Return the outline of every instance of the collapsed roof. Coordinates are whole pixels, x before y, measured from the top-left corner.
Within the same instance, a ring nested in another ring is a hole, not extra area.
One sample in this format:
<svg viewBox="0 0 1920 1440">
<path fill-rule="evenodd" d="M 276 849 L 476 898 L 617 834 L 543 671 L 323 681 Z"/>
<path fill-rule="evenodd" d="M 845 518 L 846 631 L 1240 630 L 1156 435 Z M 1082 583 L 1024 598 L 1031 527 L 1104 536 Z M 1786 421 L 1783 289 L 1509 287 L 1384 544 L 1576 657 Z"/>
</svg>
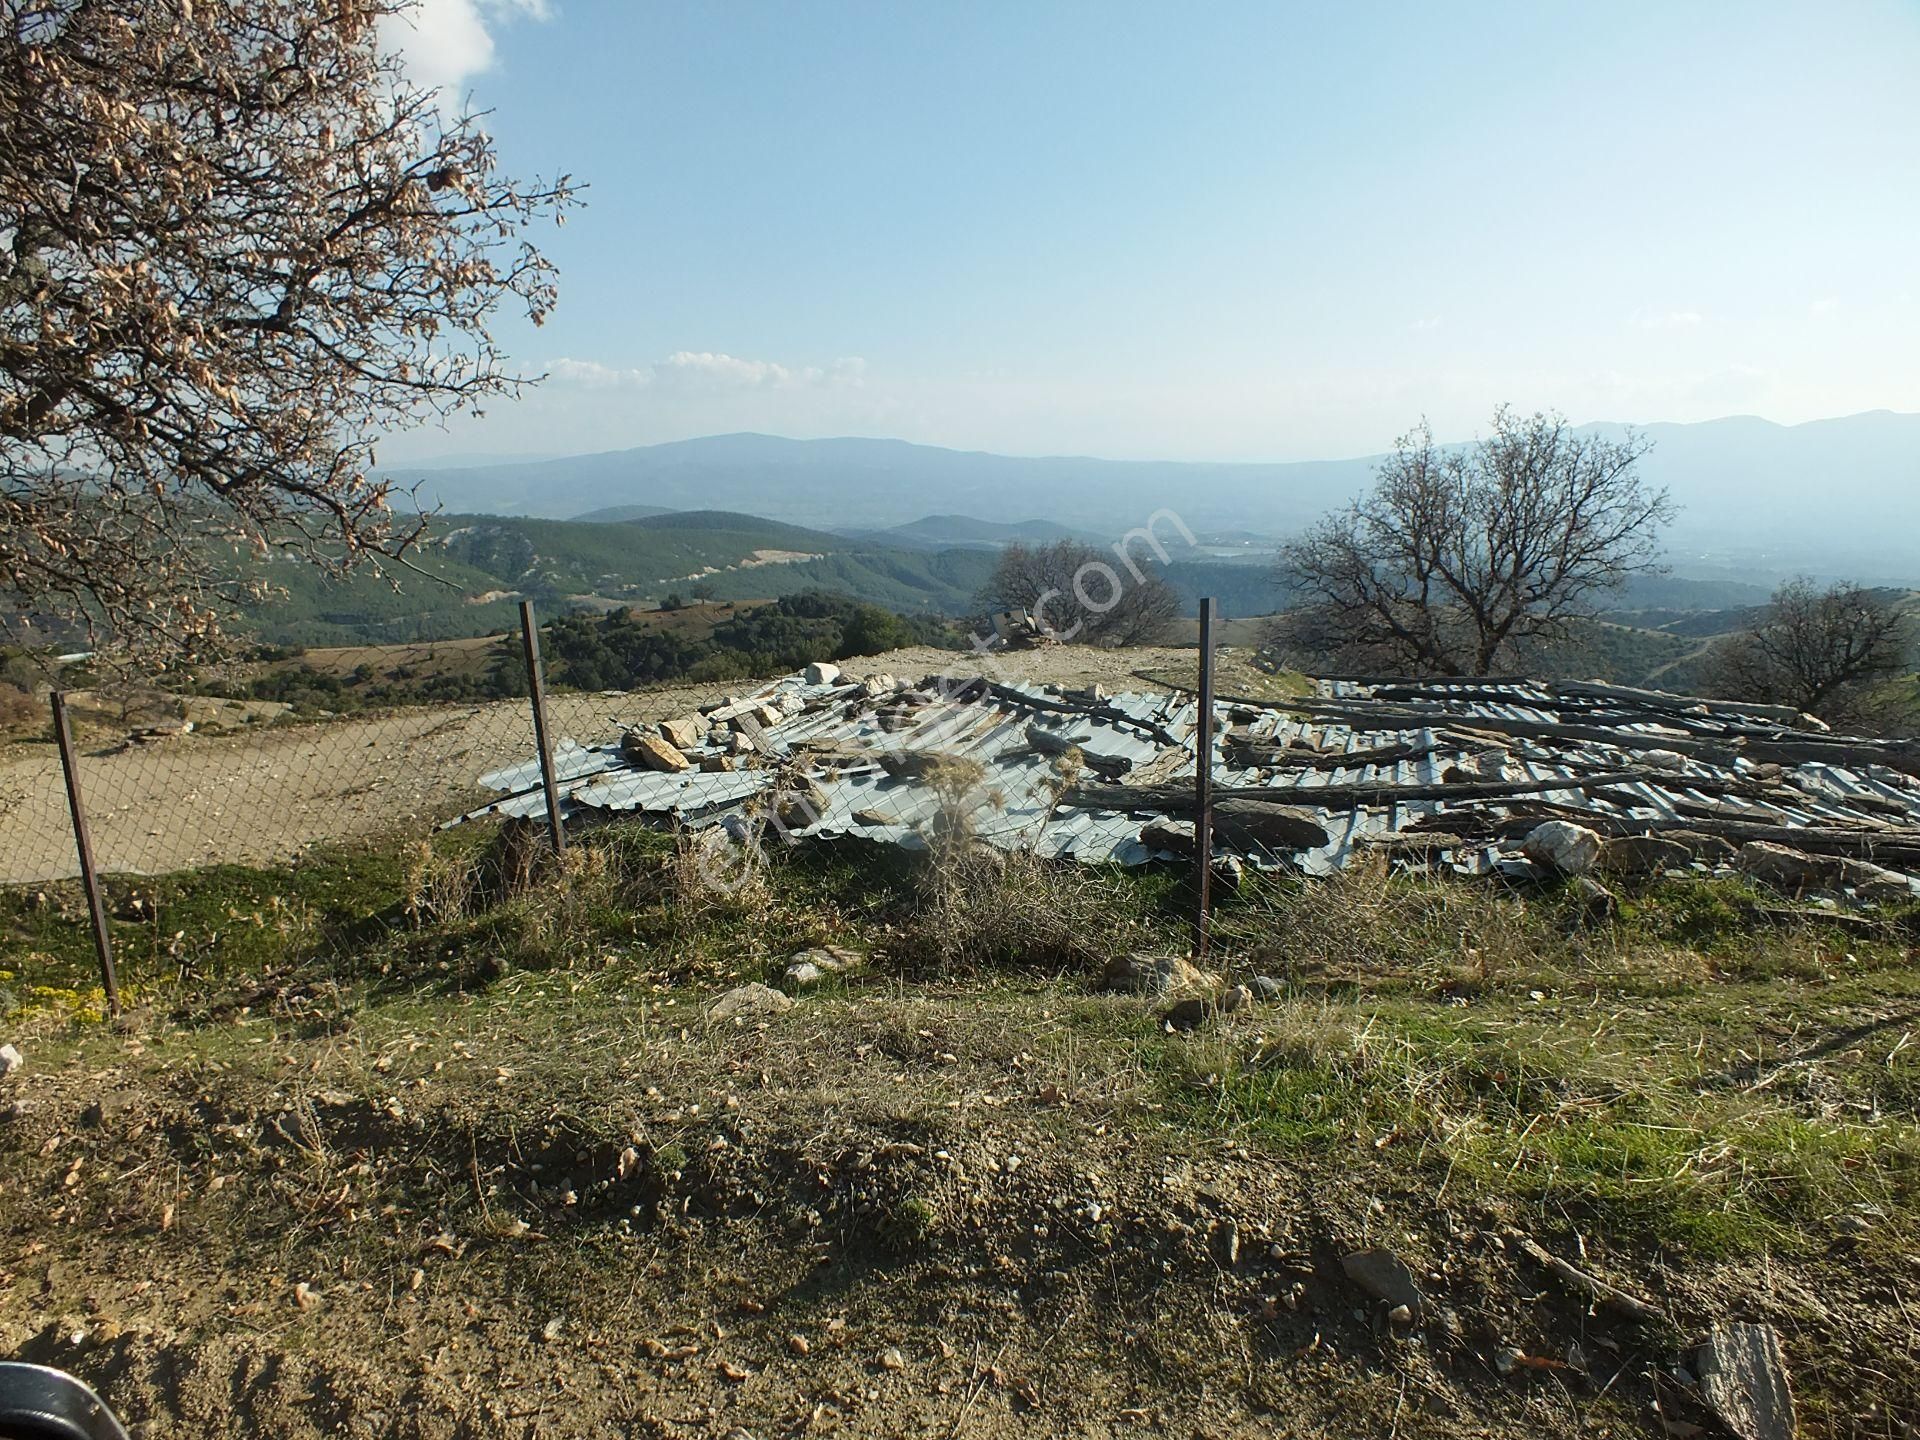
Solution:
<svg viewBox="0 0 1920 1440">
<path fill-rule="evenodd" d="M 1644 869 L 1722 863 L 1745 845 L 1825 857 L 1796 888 L 1851 890 L 1882 900 L 1920 892 L 1920 743 L 1843 737 L 1786 708 L 1701 700 L 1602 684 L 1510 681 L 1316 681 L 1309 695 L 1283 701 L 1218 700 L 1213 761 L 1216 850 L 1252 863 L 1326 875 L 1368 849 L 1475 874 L 1534 866 L 1519 847 L 1546 820 L 1571 820 L 1639 855 Z M 854 683 L 824 664 L 688 717 L 591 747 L 562 739 L 554 755 L 562 815 L 572 821 L 635 813 L 699 828 L 737 817 L 775 826 L 792 839 L 848 836 L 918 848 L 934 826 L 960 817 L 981 841 L 1042 856 L 1137 864 L 1190 852 L 1198 704 L 1190 694 L 1105 693 L 939 675 L 911 685 L 880 675 Z M 546 815 L 536 759 L 480 777 L 501 798 L 466 817 Z"/>
</svg>

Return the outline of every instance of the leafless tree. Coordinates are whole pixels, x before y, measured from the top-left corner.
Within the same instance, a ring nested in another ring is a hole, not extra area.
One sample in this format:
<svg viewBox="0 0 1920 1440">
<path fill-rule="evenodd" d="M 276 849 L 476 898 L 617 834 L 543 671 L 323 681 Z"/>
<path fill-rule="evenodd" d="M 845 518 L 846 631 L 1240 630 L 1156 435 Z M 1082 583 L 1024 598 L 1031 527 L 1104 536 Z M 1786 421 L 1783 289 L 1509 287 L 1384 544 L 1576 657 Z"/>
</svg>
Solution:
<svg viewBox="0 0 1920 1440">
<path fill-rule="evenodd" d="M 1854 721 L 1865 716 L 1867 695 L 1876 683 L 1898 674 L 1908 662 L 1909 630 L 1904 617 L 1887 599 L 1856 584 L 1842 581 L 1822 589 L 1804 577 L 1781 586 L 1755 625 L 1715 647 L 1707 668 L 1709 686 L 1728 698 L 1788 704 L 1831 721 Z"/>
<path fill-rule="evenodd" d="M 1295 649 L 1311 648 L 1348 663 L 1442 675 L 1494 674 L 1526 642 L 1557 639 L 1635 573 L 1656 568 L 1659 531 L 1675 511 L 1665 491 L 1645 485 L 1636 470 L 1650 443 L 1630 432 L 1620 441 L 1574 431 L 1557 413 L 1521 417 L 1503 406 L 1494 416 L 1491 435 L 1469 447 L 1440 447 L 1425 423 L 1399 441 L 1366 496 L 1322 520 L 1282 551 L 1279 582 L 1301 599 L 1275 638 Z"/>
<path fill-rule="evenodd" d="M 1182 609 L 1178 594 L 1161 575 L 1112 551 L 1065 540 L 1037 546 L 1008 545 L 977 599 L 990 612 L 1024 608 L 1042 628 L 1063 641 L 1107 646 L 1145 644 L 1161 638 Z"/>
<path fill-rule="evenodd" d="M 573 196 L 567 179 L 524 185 L 498 175 L 494 144 L 475 116 L 444 114 L 381 42 L 382 21 L 413 6 L 403 0 L 0 0 L 0 529 L 0 612 L 61 625 L 81 624 L 119 645 L 164 657 L 206 646 L 225 612 L 248 598 L 246 558 L 284 547 L 333 568 L 407 548 L 420 526 L 393 517 L 387 485 L 371 475 L 376 437 L 519 388 L 487 326 L 504 303 L 517 302 L 537 324 L 555 302 L 554 269 L 522 235 L 538 216 L 562 217 Z"/>
</svg>

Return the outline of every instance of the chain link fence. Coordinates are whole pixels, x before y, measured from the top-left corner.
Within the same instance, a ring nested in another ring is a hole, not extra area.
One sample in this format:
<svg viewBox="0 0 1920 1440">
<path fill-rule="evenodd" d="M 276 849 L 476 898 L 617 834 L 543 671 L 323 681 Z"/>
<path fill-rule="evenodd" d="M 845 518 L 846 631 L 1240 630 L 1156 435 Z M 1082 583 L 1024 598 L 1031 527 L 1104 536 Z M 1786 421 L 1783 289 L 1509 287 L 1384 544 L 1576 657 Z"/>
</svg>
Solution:
<svg viewBox="0 0 1920 1440">
<path fill-rule="evenodd" d="M 429 836 L 448 821 L 502 798 L 478 783 L 481 776 L 515 766 L 539 767 L 532 696 L 460 704 L 407 706 L 314 719 L 301 719 L 278 706 L 170 695 L 150 687 L 125 686 L 67 696 L 73 779 L 82 799 L 94 873 L 122 890 L 126 881 L 228 864 L 270 869 L 334 847 L 391 846 Z M 80 878 L 80 850 L 55 726 L 41 738 L 20 740 L 0 750 L 0 887 L 29 892 Z M 632 692 L 547 693 L 550 740 L 558 752 L 619 739 L 623 728 L 683 717 L 744 688 L 737 682 L 661 686 Z M 61 906 L 76 926 L 87 926 L 85 907 Z"/>
</svg>

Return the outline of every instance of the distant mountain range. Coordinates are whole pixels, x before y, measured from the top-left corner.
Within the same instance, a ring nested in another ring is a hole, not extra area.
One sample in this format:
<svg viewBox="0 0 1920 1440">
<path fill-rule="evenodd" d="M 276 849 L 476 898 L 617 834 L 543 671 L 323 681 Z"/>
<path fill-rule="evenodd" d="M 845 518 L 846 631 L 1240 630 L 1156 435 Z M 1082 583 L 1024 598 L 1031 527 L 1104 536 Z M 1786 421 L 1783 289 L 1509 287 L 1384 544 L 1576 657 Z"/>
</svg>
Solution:
<svg viewBox="0 0 1920 1440">
<path fill-rule="evenodd" d="M 390 472 L 428 504 L 471 513 L 606 520 L 677 510 L 719 508 L 906 545 L 987 545 L 1083 533 L 1111 538 L 1168 509 L 1195 531 L 1284 537 L 1364 488 L 1379 457 L 1279 464 L 1104 460 L 1081 457 L 1016 457 L 950 450 L 885 439 L 798 440 L 739 433 L 535 462 Z M 1920 577 L 1920 415 L 1879 411 L 1787 427 L 1754 417 L 1641 427 L 1655 445 L 1643 466 L 1648 479 L 1667 486 L 1684 509 L 1670 536 L 1677 556 L 1753 579 L 1803 570 L 1907 581 Z M 998 519 L 1011 514 L 1041 517 L 1014 525 Z M 1623 426 L 1588 427 L 1617 435 Z"/>
</svg>

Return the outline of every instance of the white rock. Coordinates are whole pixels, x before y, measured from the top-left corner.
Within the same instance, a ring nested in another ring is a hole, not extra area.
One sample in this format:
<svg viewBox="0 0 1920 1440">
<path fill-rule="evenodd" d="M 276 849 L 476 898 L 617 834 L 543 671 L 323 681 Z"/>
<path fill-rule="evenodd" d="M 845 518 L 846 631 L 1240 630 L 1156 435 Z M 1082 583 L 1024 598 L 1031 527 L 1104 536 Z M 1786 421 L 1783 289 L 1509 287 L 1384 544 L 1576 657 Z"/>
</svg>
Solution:
<svg viewBox="0 0 1920 1440">
<path fill-rule="evenodd" d="M 829 662 L 816 662 L 807 666 L 804 672 L 804 678 L 807 685 L 821 686 L 832 685 L 839 682 L 842 672 L 840 667 Z"/>
<path fill-rule="evenodd" d="M 1648 768 L 1669 772 L 1683 771 L 1687 765 L 1686 757 L 1674 751 L 1657 749 L 1640 753 L 1638 760 Z"/>
<path fill-rule="evenodd" d="M 1521 849 L 1528 859 L 1567 875 L 1584 874 L 1594 866 L 1601 852 L 1602 839 L 1595 831 L 1568 821 L 1548 821 L 1529 832 L 1522 843 Z"/>
<path fill-rule="evenodd" d="M 20 1051 L 12 1043 L 0 1045 L 0 1077 L 9 1076 L 21 1069 L 25 1061 Z"/>
</svg>

